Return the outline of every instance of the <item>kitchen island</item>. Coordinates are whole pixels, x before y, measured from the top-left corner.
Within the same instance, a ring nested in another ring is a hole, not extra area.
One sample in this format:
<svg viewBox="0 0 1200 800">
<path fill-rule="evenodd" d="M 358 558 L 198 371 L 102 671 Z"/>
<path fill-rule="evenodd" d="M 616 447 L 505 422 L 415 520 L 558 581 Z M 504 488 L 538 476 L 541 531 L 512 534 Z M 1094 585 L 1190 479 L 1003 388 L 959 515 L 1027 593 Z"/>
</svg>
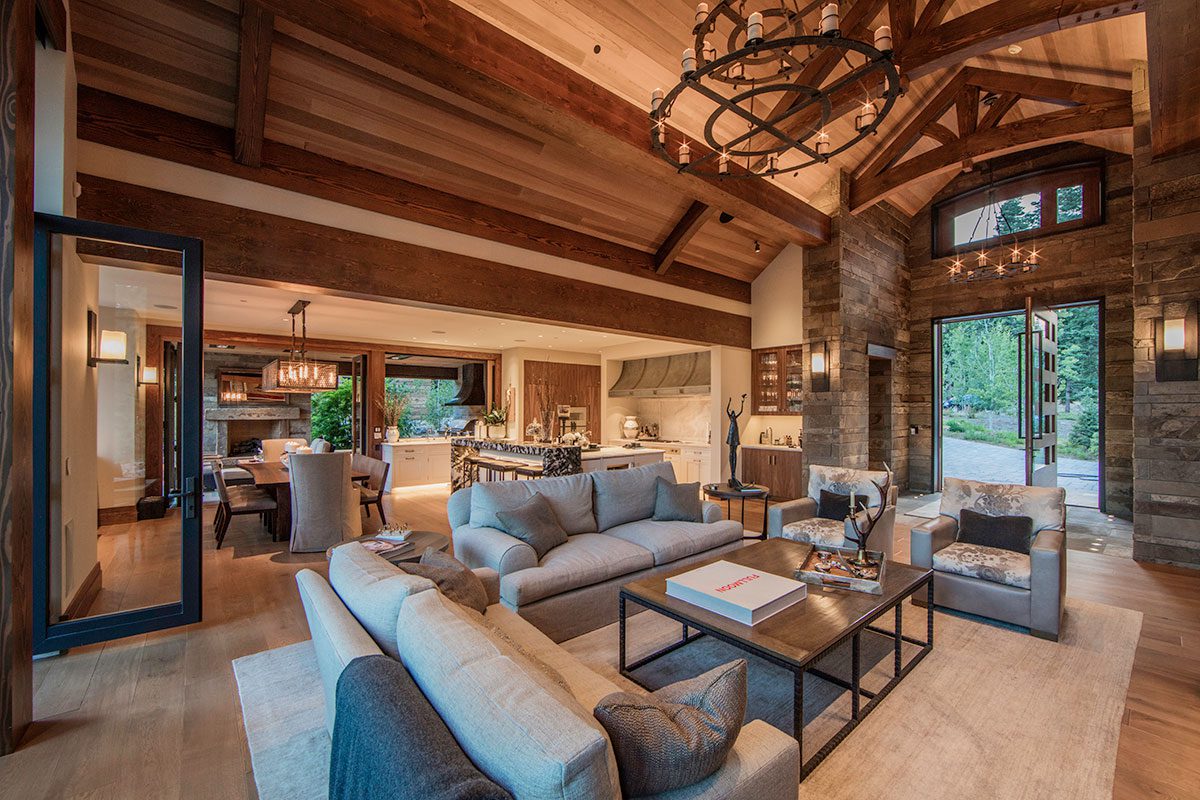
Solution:
<svg viewBox="0 0 1200 800">
<path fill-rule="evenodd" d="M 493 458 L 539 464 L 543 467 L 542 477 L 548 477 L 576 474 L 580 472 L 628 468 L 663 460 L 664 451 L 654 448 L 602 447 L 591 449 L 555 444 L 529 443 L 461 437 L 451 439 L 451 490 L 467 487 L 479 480 L 478 470 L 469 462 L 472 457 Z"/>
</svg>

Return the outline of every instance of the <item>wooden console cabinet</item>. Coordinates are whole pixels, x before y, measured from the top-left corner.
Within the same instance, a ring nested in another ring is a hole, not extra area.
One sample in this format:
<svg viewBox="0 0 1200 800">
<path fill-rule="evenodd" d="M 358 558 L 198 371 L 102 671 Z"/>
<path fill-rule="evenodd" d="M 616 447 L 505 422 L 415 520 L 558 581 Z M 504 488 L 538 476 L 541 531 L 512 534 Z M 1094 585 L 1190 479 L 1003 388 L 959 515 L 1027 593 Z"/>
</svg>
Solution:
<svg viewBox="0 0 1200 800">
<path fill-rule="evenodd" d="M 741 467 L 741 481 L 769 486 L 772 501 L 782 501 L 796 499 L 806 496 L 806 488 L 803 483 L 803 452 L 799 449 L 777 448 L 767 448 L 744 446 L 739 449 L 739 460 Z"/>
</svg>

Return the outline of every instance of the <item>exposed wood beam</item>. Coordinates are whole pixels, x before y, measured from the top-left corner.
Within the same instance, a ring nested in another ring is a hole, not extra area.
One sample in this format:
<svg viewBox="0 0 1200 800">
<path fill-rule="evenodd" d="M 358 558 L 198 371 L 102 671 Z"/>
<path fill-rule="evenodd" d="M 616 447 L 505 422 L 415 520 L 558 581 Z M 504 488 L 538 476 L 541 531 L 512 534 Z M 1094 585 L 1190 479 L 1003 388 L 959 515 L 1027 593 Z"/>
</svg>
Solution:
<svg viewBox="0 0 1200 800">
<path fill-rule="evenodd" d="M 1021 120 L 1004 126 L 978 131 L 972 135 L 910 158 L 889 168 L 883 173 L 871 176 L 865 175 L 852 183 L 850 193 L 851 212 L 857 212 L 920 180 L 960 168 L 963 162 L 985 160 L 1009 152 L 1076 138 L 1082 135 L 1099 131 L 1126 129 L 1132 127 L 1132 107 L 1130 102 L 1117 102 L 1069 108 Z"/>
<path fill-rule="evenodd" d="M 922 130 L 922 135 L 931 137 L 943 145 L 954 141 L 958 138 L 957 134 L 938 122 L 932 122 Z"/>
<path fill-rule="evenodd" d="M 1015 105 L 1021 99 L 1020 95 L 1014 92 L 1008 92 L 999 95 L 990 106 L 979 123 L 978 128 L 984 130 L 997 126 L 1002 119 Z"/>
<path fill-rule="evenodd" d="M 37 24 L 38 31 L 54 49 L 61 51 L 67 51 L 67 12 L 63 0 L 35 0 Z"/>
<path fill-rule="evenodd" d="M 966 81 L 965 75 L 961 72 L 948 81 L 941 90 L 927 103 L 914 116 L 879 154 L 871 159 L 866 166 L 861 169 L 861 177 L 873 176 L 883 171 L 910 149 L 919 139 L 928 126 L 940 119 L 955 101 L 960 93 Z"/>
<path fill-rule="evenodd" d="M 915 12 L 916 0 L 888 0 L 889 20 L 893 41 L 893 49 L 902 49 L 904 45 L 912 36 L 915 26 Z"/>
<path fill-rule="evenodd" d="M 242 0 L 239 34 L 239 60 L 234 147 L 234 156 L 239 163 L 257 167 L 261 162 L 274 23 L 274 16 L 254 0 Z"/>
<path fill-rule="evenodd" d="M 687 209 L 654 255 L 654 263 L 658 274 L 666 273 L 678 256 L 703 225 L 716 211 L 700 201 L 694 201 Z"/>
<path fill-rule="evenodd" d="M 1176 155 L 1200 149 L 1200 69 L 1196 66 L 1200 60 L 1200 16 L 1194 3 L 1157 1 L 1150 3 L 1147 10 L 1148 74 L 1150 99 L 1151 135 L 1152 152 L 1155 158 Z"/>
<path fill-rule="evenodd" d="M 336 295 L 482 312 L 489 315 L 511 316 L 674 340 L 739 347 L 750 346 L 750 317 L 468 256 L 82 174 L 78 176 L 84 190 L 77 205 L 80 217 L 197 237 L 204 241 L 206 272 L 233 280 L 271 286 L 306 285 Z"/>
<path fill-rule="evenodd" d="M 987 5 L 953 18 L 914 36 L 906 45 L 899 60 L 910 77 L 915 78 L 943 68 L 954 66 L 972 57 L 981 55 L 1004 46 L 1060 30 L 1142 11 L 1145 5 L 1144 0 L 1026 0 L 995 0 Z"/>
<path fill-rule="evenodd" d="M 927 0 L 915 26 L 914 33 L 920 34 L 925 32 L 941 23 L 956 0 Z"/>
<path fill-rule="evenodd" d="M 83 86 L 78 89 L 78 134 L 81 139 L 179 163 L 453 231 L 742 301 L 750 302 L 749 283 L 678 262 L 666 277 L 655 274 L 653 254 L 490 206 L 268 140 L 264 142 L 260 167 L 250 167 L 234 161 L 227 146 L 231 132 L 226 128 Z"/>
<path fill-rule="evenodd" d="M 957 125 L 959 138 L 963 138 L 974 133 L 978 122 L 979 94 L 978 87 L 968 84 L 964 86 L 955 99 Z"/>
<path fill-rule="evenodd" d="M 726 179 L 679 172 L 654 152 L 646 108 L 634 105 L 525 43 L 491 25 L 450 0 L 424 0 L 420 3 L 382 3 L 369 0 L 260 0 L 278 16 L 494 110 L 540 128 L 588 152 L 589 156 L 611 166 L 669 185 L 685 195 L 732 213 L 751 224 L 774 230 L 794 243 L 813 245 L 829 241 L 830 218 L 770 181 Z M 668 128 L 668 140 L 674 144 L 684 138 L 678 131 Z M 693 159 L 709 152 L 693 143 Z"/>
<path fill-rule="evenodd" d="M 1021 74 L 977 67 L 964 68 L 968 84 L 996 93 L 1011 92 L 1028 99 L 1055 104 L 1070 105 L 1104 103 L 1125 99 L 1130 96 L 1128 90 L 1032 75 Z"/>
</svg>

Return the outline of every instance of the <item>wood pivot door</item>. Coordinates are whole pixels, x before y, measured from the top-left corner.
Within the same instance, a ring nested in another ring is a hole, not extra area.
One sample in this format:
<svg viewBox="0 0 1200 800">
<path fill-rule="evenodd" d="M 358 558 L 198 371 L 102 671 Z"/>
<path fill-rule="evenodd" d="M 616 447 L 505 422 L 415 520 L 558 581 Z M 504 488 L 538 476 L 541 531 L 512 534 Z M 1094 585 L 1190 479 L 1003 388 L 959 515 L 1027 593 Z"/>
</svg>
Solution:
<svg viewBox="0 0 1200 800">
<path fill-rule="evenodd" d="M 1055 311 L 1036 306 L 1031 298 L 1026 298 L 1023 370 L 1023 403 L 1026 485 L 1052 487 L 1057 486 L 1057 361 L 1058 316 Z"/>
<path fill-rule="evenodd" d="M 201 619 L 202 479 L 202 329 L 203 255 L 199 239 L 38 213 L 34 229 L 33 376 L 33 652 L 46 653 L 197 622 Z M 148 334 L 151 319 L 173 318 L 182 331 L 177 346 L 166 349 Z M 130 256 L 117 266 L 80 257 L 85 241 L 120 248 Z M 144 446 L 143 429 L 154 419 L 165 425 L 152 453 Z M 145 468 L 154 461 L 165 465 L 165 474 Z"/>
</svg>

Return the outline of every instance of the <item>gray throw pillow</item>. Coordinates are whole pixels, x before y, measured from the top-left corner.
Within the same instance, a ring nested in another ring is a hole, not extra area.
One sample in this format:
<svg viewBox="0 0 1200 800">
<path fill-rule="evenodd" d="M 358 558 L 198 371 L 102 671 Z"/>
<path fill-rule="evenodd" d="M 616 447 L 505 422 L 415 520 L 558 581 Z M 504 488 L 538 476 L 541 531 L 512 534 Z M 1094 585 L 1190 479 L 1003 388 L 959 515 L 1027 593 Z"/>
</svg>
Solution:
<svg viewBox="0 0 1200 800">
<path fill-rule="evenodd" d="M 656 497 L 653 520 L 659 521 L 703 522 L 703 505 L 699 495 L 700 491 L 700 483 L 676 484 L 659 477 L 656 480 Z"/>
<path fill-rule="evenodd" d="M 484 613 L 488 605 L 488 598 L 486 588 L 480 579 L 470 568 L 450 555 L 430 547 L 423 553 L 419 563 L 401 563 L 396 566 L 407 573 L 421 576 L 433 581 L 441 592 L 449 599 L 467 608 Z"/>
<path fill-rule="evenodd" d="M 620 691 L 601 698 L 593 713 L 609 735 L 617 762 L 623 797 L 637 797 L 671 791 L 696 784 L 721 768 L 740 733 L 747 703 L 747 661 L 738 659 L 694 678 L 666 686 L 647 696 Z"/>
<path fill-rule="evenodd" d="M 1033 519 L 1028 516 L 995 516 L 978 513 L 970 509 L 961 509 L 960 514 L 957 541 L 976 545 L 1009 550 L 1029 555 L 1033 536 Z"/>
<path fill-rule="evenodd" d="M 558 520 L 548 500 L 540 494 L 533 494 L 528 500 L 513 509 L 494 512 L 501 530 L 529 544 L 535 551 L 539 560 L 552 549 L 568 541 L 567 534 Z"/>
</svg>

